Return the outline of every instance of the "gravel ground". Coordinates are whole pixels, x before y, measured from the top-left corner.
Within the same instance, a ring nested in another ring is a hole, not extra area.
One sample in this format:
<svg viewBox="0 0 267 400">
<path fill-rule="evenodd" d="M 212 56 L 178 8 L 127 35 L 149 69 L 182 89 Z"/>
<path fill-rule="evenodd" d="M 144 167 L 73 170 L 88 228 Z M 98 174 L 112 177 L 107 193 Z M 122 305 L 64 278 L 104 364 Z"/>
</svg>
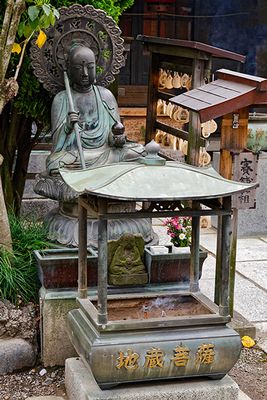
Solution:
<svg viewBox="0 0 267 400">
<path fill-rule="evenodd" d="M 41 366 L 32 369 L 18 372 L 3 376 L 0 376 L 0 400 L 23 400 L 31 396 L 45 396 L 52 395 L 66 397 L 64 381 L 64 368 L 49 368 L 45 369 Z"/>
<path fill-rule="evenodd" d="M 239 359 L 235 366 L 232 369 L 229 374 L 237 383 L 242 391 L 248 395 L 252 400 L 267 400 L 267 354 L 260 349 L 256 347 L 249 349 L 243 348 Z"/>
<path fill-rule="evenodd" d="M 46 396 L 50 395 L 61 396 L 66 399 L 66 395 L 64 383 L 64 368 L 49 368 L 45 369 L 41 366 L 27 371 L 23 371 L 3 376 L 0 376 L 0 400 L 23 400 L 31 396 Z M 241 390 L 247 394 L 253 400 L 266 400 L 267 364 L 267 355 L 261 350 L 256 347 L 252 349 L 243 349 L 239 361 L 231 371 L 229 375 L 237 382 Z"/>
</svg>

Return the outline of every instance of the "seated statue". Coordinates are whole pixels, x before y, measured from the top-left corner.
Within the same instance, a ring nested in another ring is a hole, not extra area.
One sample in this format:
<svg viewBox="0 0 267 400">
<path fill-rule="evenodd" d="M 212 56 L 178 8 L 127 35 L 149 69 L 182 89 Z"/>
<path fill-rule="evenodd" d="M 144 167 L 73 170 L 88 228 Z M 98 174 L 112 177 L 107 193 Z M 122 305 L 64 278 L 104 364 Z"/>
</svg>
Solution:
<svg viewBox="0 0 267 400">
<path fill-rule="evenodd" d="M 92 49 L 79 42 L 69 47 L 66 58 L 67 77 L 65 76 L 65 90 L 60 91 L 54 98 L 51 113 L 51 119 L 53 138 L 53 144 L 51 152 L 46 161 L 46 171 L 37 176 L 34 189 L 37 194 L 59 201 L 59 207 L 52 210 L 45 216 L 45 222 L 49 231 L 49 239 L 56 241 L 63 245 L 72 246 L 78 246 L 78 193 L 75 192 L 64 183 L 59 173 L 59 168 L 93 168 L 101 165 L 136 160 L 144 155 L 144 146 L 127 140 L 124 133 L 124 127 L 120 121 L 117 103 L 112 93 L 104 87 L 95 84 L 96 74 L 96 63 L 95 54 Z M 140 233 L 144 239 L 146 243 L 157 243 L 157 237 L 152 229 L 151 220 L 147 218 L 141 218 L 134 220 L 130 218 L 122 221 L 118 220 L 109 221 L 109 239 L 118 239 L 125 231 L 133 234 Z M 96 248 L 98 244 L 98 224 L 93 211 L 87 213 L 87 245 Z M 122 203 L 113 201 L 108 204 L 108 208 L 114 212 L 125 210 L 135 212 L 136 202 Z M 81 142 L 79 147 L 79 137 Z"/>
<path fill-rule="evenodd" d="M 80 45 L 76 45 L 71 47 L 68 54 L 67 63 L 68 74 L 71 84 L 71 91 L 75 112 L 70 112 L 69 107 L 68 96 L 66 90 L 59 92 L 55 97 L 52 105 L 51 118 L 53 138 L 53 146 L 52 151 L 47 160 L 47 169 L 50 174 L 57 173 L 60 167 L 69 166 L 78 167 L 81 165 L 76 140 L 76 134 L 74 130 L 74 124 L 78 121 L 78 128 L 86 167 L 94 167 L 105 164 L 124 161 L 129 161 L 138 159 L 143 154 L 144 150 L 143 146 L 127 140 L 124 134 L 124 128 L 120 121 L 118 110 L 117 103 L 113 95 L 108 89 L 94 84 L 96 76 L 96 67 L 95 54 L 90 48 Z"/>
<path fill-rule="evenodd" d="M 144 256 L 144 240 L 141 235 L 135 234 L 135 235 L 126 233 L 122 235 L 118 240 L 113 240 L 108 242 L 108 280 L 110 285 L 134 285 L 147 283 L 148 277 L 145 266 L 142 260 Z"/>
</svg>

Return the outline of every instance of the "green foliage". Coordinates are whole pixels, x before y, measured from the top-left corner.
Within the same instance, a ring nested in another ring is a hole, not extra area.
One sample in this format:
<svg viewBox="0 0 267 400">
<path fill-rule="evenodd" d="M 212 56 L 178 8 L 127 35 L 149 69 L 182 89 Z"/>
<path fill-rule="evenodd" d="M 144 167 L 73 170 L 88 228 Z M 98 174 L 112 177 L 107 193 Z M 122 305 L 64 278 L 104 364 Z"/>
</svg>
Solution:
<svg viewBox="0 0 267 400">
<path fill-rule="evenodd" d="M 26 55 L 23 62 L 19 77 L 19 91 L 17 96 L 14 100 L 14 104 L 18 111 L 26 117 L 30 117 L 43 126 L 48 126 L 50 118 L 50 108 L 52 99 L 52 95 L 45 90 L 42 85 L 33 74 L 30 64 L 30 59 L 28 55 Z"/>
<path fill-rule="evenodd" d="M 12 253 L 2 249 L 0 251 L 0 298 L 8 300 L 17 305 L 22 302 L 28 302 L 36 299 L 37 291 L 37 287 L 36 270 L 31 267 L 28 264 L 20 254 Z"/>
<path fill-rule="evenodd" d="M 52 96 L 46 91 L 33 74 L 30 64 L 29 57 L 25 56 L 19 77 L 19 91 L 14 103 L 20 114 L 22 114 L 46 125 L 49 121 L 50 109 L 52 100 Z M 82 5 L 90 4 L 97 8 L 102 9 L 117 22 L 120 16 L 124 10 L 132 6 L 135 0 L 82 0 L 78 1 L 72 0 L 50 0 L 51 7 L 55 10 L 63 6 L 69 7 L 72 4 L 78 3 Z M 30 15 L 24 15 L 22 19 L 22 26 L 20 26 L 20 33 L 24 31 L 23 24 Z M 37 6 L 39 0 L 35 0 L 34 3 Z M 101 67 L 98 67 L 98 73 L 101 73 Z M 40 0 L 45 4 L 46 0 Z"/>
<path fill-rule="evenodd" d="M 11 232 L 13 247 L 14 252 L 20 253 L 24 258 L 31 262 L 33 261 L 33 256 L 32 251 L 46 248 L 50 246 L 50 244 L 47 240 L 47 230 L 42 223 L 28 219 L 30 218 L 18 217 L 12 212 L 9 215 L 9 220 Z"/>
<path fill-rule="evenodd" d="M 20 23 L 18 27 L 18 34 L 19 38 L 23 37 L 30 38 L 34 32 L 40 30 L 48 28 L 50 25 L 54 25 L 57 17 L 59 19 L 59 11 L 52 5 L 51 5 L 49 0 L 26 0 L 26 2 L 34 5 L 30 5 L 23 14 Z"/>
<path fill-rule="evenodd" d="M 119 18 L 123 11 L 132 6 L 134 2 L 134 0 L 81 0 L 74 2 L 76 1 L 66 0 L 51 0 L 51 3 L 57 8 L 64 6 L 69 6 L 72 4 L 78 3 L 82 5 L 90 4 L 91 5 L 97 9 L 101 9 L 103 10 L 117 22 L 118 22 Z"/>
<path fill-rule="evenodd" d="M 8 300 L 15 304 L 23 302 L 35 301 L 37 299 L 39 284 L 38 285 L 36 266 L 32 251 L 46 248 L 51 246 L 46 240 L 47 232 L 41 223 L 28 220 L 24 218 L 17 218 L 12 212 L 9 216 L 10 225 L 13 242 L 13 253 L 3 249 L 0 250 L 0 297 Z"/>
</svg>

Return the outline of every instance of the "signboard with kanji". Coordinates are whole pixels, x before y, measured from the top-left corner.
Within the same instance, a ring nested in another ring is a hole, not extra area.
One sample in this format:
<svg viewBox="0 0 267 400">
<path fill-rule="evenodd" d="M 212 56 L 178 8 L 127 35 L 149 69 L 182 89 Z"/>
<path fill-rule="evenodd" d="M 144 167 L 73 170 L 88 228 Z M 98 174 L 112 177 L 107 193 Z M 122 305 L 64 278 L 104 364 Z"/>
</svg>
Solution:
<svg viewBox="0 0 267 400">
<path fill-rule="evenodd" d="M 233 165 L 233 180 L 245 183 L 251 183 L 256 182 L 257 178 L 257 173 L 258 155 L 251 152 L 243 152 L 234 156 Z M 241 209 L 256 208 L 256 189 L 252 189 L 237 194 L 232 197 L 232 204 L 233 208 Z"/>
</svg>

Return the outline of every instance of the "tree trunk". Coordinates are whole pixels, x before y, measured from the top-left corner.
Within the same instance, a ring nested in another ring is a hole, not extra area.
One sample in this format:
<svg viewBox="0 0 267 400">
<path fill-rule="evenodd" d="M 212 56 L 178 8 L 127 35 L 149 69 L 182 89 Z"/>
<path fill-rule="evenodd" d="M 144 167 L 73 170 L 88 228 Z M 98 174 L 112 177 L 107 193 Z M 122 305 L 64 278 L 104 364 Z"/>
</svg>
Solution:
<svg viewBox="0 0 267 400">
<path fill-rule="evenodd" d="M 13 174 L 13 205 L 16 215 L 19 215 L 20 211 L 21 205 L 27 174 L 28 165 L 31 152 L 35 142 L 31 138 L 31 130 L 32 120 L 28 118 L 23 118 L 22 124 L 18 133 L 19 137 L 17 141 L 17 154 L 15 166 Z"/>
<path fill-rule="evenodd" d="M 15 214 L 19 215 L 25 183 L 30 155 L 33 147 L 37 142 L 41 131 L 42 130 L 40 126 L 34 137 L 31 137 L 32 118 L 25 117 L 24 115 L 19 114 L 15 107 L 14 108 L 11 101 L 5 108 L 4 111 L 0 117 L 0 154 L 2 153 L 4 157 L 4 161 L 1 170 L 3 190 L 7 208 L 14 210 Z"/>
<path fill-rule="evenodd" d="M 18 114 L 17 110 L 10 103 L 5 107 L 4 111 L 0 117 L 1 122 L 0 129 L 0 154 L 2 154 L 4 158 L 3 164 L 1 169 L 2 183 L 3 191 L 7 209 L 13 208 L 14 202 L 13 194 L 13 190 L 12 173 L 17 144 L 17 133 L 20 128 L 22 116 Z"/>
<path fill-rule="evenodd" d="M 1 114 L 5 106 L 12 98 L 16 96 L 18 89 L 18 84 L 14 78 L 6 79 L 6 75 L 11 55 L 12 49 L 15 39 L 21 15 L 25 9 L 25 0 L 7 0 L 4 18 L 1 31 L 0 40 L 0 114 Z"/>
<path fill-rule="evenodd" d="M 12 251 L 12 242 L 7 213 L 6 207 L 4 199 L 2 187 L 1 176 L 0 177 L 0 247 L 2 247 L 8 250 Z M 3 157 L 0 153 L 0 166 L 2 165 L 3 159 Z"/>
</svg>

